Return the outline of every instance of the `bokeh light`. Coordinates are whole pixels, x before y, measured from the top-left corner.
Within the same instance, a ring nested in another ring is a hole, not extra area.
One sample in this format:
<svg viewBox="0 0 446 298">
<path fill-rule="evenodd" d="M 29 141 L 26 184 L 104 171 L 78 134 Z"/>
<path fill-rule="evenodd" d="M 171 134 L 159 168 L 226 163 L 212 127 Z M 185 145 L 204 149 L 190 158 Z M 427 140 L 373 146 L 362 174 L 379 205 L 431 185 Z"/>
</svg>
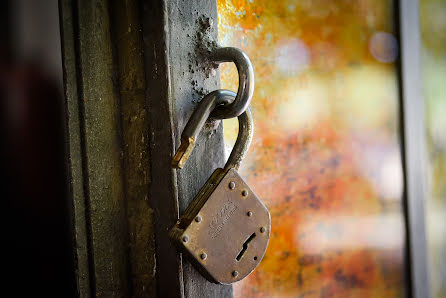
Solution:
<svg viewBox="0 0 446 298">
<path fill-rule="evenodd" d="M 395 64 L 398 52 L 393 15 L 393 1 L 268 1 L 218 0 L 220 43 L 225 46 L 237 46 L 246 52 L 253 62 L 256 80 L 256 88 L 251 106 L 255 122 L 255 134 L 249 153 L 239 171 L 270 210 L 272 218 L 272 232 L 269 247 L 261 264 L 248 278 L 234 285 L 235 297 L 400 297 L 404 295 L 404 263 L 405 235 L 402 202 L 403 179 L 399 138 L 399 107 L 397 70 Z M 221 69 L 222 88 L 237 90 L 237 74 L 233 66 L 223 65 Z M 231 120 L 224 122 L 226 143 L 229 152 L 237 134 L 237 123 Z"/>
</svg>

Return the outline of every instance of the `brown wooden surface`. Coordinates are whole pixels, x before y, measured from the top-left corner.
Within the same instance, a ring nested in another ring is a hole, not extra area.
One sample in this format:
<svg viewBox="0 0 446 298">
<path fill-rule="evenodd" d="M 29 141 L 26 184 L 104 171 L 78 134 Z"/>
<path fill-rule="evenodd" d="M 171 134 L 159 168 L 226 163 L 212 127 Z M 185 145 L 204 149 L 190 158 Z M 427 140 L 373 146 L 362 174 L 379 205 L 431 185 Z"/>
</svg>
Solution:
<svg viewBox="0 0 446 298">
<path fill-rule="evenodd" d="M 126 296 L 128 292 L 127 263 L 126 251 L 127 233 L 122 173 L 121 154 L 120 123 L 117 91 L 113 79 L 113 56 L 110 35 L 110 23 L 108 2 L 104 1 L 86 1 L 80 0 L 77 4 L 79 37 L 78 52 L 78 79 L 81 87 L 79 100 L 81 108 L 82 121 L 81 132 L 84 136 L 84 188 L 87 199 L 87 211 L 90 215 L 87 220 L 91 269 L 92 273 L 89 279 L 94 281 L 90 286 L 94 291 L 94 295 L 102 297 L 119 297 Z"/>
<path fill-rule="evenodd" d="M 179 144 L 179 136 L 196 103 L 206 93 L 218 88 L 218 71 L 212 71 L 206 62 L 201 46 L 203 38 L 208 41 L 216 40 L 217 13 L 215 3 L 206 1 L 110 1 L 60 0 L 63 41 L 65 90 L 67 107 L 70 187 L 73 200 L 77 278 L 80 296 L 125 297 L 129 296 L 190 297 L 232 297 L 232 287 L 213 284 L 204 279 L 177 251 L 168 237 L 169 230 L 216 167 L 224 164 L 222 126 L 203 132 L 198 139 L 196 147 L 184 170 L 174 171 L 170 163 L 174 150 Z"/>
<path fill-rule="evenodd" d="M 156 291 L 152 210 L 148 203 L 149 161 L 147 150 L 149 140 L 147 111 L 145 107 L 145 89 L 139 9 L 138 2 L 104 1 L 80 1 L 60 0 L 60 7 L 63 38 L 64 72 L 68 134 L 68 151 L 70 183 L 73 206 L 76 249 L 75 265 L 77 270 L 78 294 L 82 297 L 96 296 L 105 297 L 154 296 Z"/>
<path fill-rule="evenodd" d="M 163 1 L 148 1 L 143 1 L 143 31 L 146 84 L 146 98 L 149 112 L 150 134 L 150 145 L 149 149 L 151 160 L 151 182 L 149 188 L 149 197 L 153 198 L 151 202 L 154 209 L 156 254 L 157 293 L 159 297 L 182 297 L 183 291 L 181 261 L 180 257 L 168 236 L 169 229 L 176 221 L 178 214 L 176 183 L 176 178 L 170 164 L 173 148 L 171 105 L 169 101 L 169 85 L 167 51 L 165 41 L 164 20 L 165 16 Z"/>
<path fill-rule="evenodd" d="M 64 82 L 67 134 L 67 153 L 70 195 L 74 217 L 73 221 L 75 249 L 75 263 L 78 295 L 85 297 L 90 297 L 90 286 L 88 249 L 85 198 L 83 186 L 84 179 L 83 174 L 82 156 L 83 152 L 81 137 L 79 103 L 76 66 L 75 40 L 73 18 L 73 2 L 64 0 L 59 2 L 60 17 L 62 38 L 63 69 L 64 71 Z"/>
<path fill-rule="evenodd" d="M 115 46 L 115 55 L 117 62 L 118 83 L 120 92 L 120 101 L 124 165 L 123 170 L 127 209 L 128 231 L 128 245 L 131 291 L 133 297 L 156 296 L 156 288 L 153 222 L 153 210 L 150 205 L 149 198 L 150 167 L 148 150 L 149 144 L 149 122 L 145 99 L 145 93 L 146 87 L 144 71 L 144 63 L 142 44 L 142 30 L 140 16 L 140 3 L 136 1 L 130 1 L 112 0 L 112 35 Z"/>
</svg>

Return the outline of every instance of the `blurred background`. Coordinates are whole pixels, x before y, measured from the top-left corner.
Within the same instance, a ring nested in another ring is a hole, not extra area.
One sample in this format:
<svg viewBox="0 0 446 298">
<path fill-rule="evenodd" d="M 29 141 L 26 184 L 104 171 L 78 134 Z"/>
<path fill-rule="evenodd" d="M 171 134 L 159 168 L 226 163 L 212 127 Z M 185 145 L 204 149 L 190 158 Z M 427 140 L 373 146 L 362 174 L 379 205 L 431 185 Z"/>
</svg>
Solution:
<svg viewBox="0 0 446 298">
<path fill-rule="evenodd" d="M 401 98 L 399 64 L 398 1 L 387 0 L 335 1 L 318 1 L 218 0 L 219 38 L 222 45 L 240 47 L 251 58 L 255 70 L 256 88 L 251 106 L 255 122 L 255 134 L 247 160 L 242 165 L 241 172 L 270 209 L 272 220 L 271 240 L 265 257 L 257 270 L 243 281 L 234 285 L 235 297 L 402 297 L 409 293 L 410 282 L 408 274 L 407 237 L 405 228 Z M 420 0 L 420 20 L 422 33 L 422 69 L 425 115 L 408 121 L 425 121 L 426 143 L 428 149 L 426 211 L 430 285 L 433 297 L 446 297 L 446 83 L 446 1 Z M 236 69 L 225 63 L 221 73 L 222 87 L 235 90 L 238 84 Z M 225 136 L 228 152 L 234 143 L 237 133 L 237 121 L 225 120 Z"/>
<path fill-rule="evenodd" d="M 234 287 L 236 297 L 400 297 L 408 293 L 409 283 L 404 204 L 404 185 L 399 61 L 400 55 L 397 3 L 393 0 L 319 1 L 217 0 L 219 19 L 219 40 L 222 45 L 240 47 L 251 59 L 255 68 L 256 87 L 252 105 L 255 122 L 255 135 L 249 154 L 241 169 L 242 174 L 272 212 L 271 241 L 265 258 L 255 272 Z M 66 184 L 62 62 L 58 5 L 57 0 L 13 0 L 0 2 L 0 128 L 1 196 L 7 203 L 4 209 L 7 286 L 17 293 L 43 292 L 64 297 L 74 295 L 75 288 L 67 182 Z M 416 122 L 424 118 L 426 130 L 427 161 L 426 219 L 431 293 L 435 297 L 446 297 L 446 4 L 444 0 L 420 0 L 420 21 L 422 37 L 421 54 L 424 103 L 425 111 Z M 233 66 L 224 64 L 221 72 L 222 88 L 237 90 L 237 73 Z M 224 120 L 227 151 L 233 147 L 237 133 L 236 120 Z"/>
<path fill-rule="evenodd" d="M 5 250 L 3 270 L 7 273 L 3 285 L 5 294 L 11 289 L 15 296 L 43 293 L 49 296 L 69 297 L 75 294 L 74 276 L 69 208 L 65 177 L 64 123 L 61 44 L 60 39 L 58 1 L 54 0 L 37 1 L 29 0 L 0 1 L 0 138 L 1 142 L 0 157 L 2 186 L 0 189 L 1 197 L 6 203 L 6 208 L 1 208 L 4 212 L 4 237 L 1 244 Z"/>
<path fill-rule="evenodd" d="M 421 55 L 422 67 L 423 91 L 425 106 L 426 143 L 428 151 L 427 161 L 428 185 L 426 196 L 426 216 L 428 248 L 430 265 L 430 284 L 434 297 L 446 297 L 446 1 L 438 0 L 420 0 L 420 19 L 422 42 Z"/>
</svg>

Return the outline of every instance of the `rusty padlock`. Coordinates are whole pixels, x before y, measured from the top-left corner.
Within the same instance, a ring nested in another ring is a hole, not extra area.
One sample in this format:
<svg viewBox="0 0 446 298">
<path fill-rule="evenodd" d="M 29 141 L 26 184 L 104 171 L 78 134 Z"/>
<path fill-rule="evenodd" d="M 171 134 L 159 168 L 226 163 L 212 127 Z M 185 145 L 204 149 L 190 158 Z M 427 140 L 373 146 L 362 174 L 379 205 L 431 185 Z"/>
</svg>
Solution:
<svg viewBox="0 0 446 298">
<path fill-rule="evenodd" d="M 187 255 L 194 266 L 210 281 L 221 284 L 230 284 L 246 277 L 255 269 L 264 256 L 270 236 L 270 214 L 268 210 L 237 172 L 238 167 L 249 147 L 252 137 L 253 125 L 251 111 L 247 108 L 245 112 L 238 117 L 239 125 L 239 133 L 233 149 L 225 167 L 216 169 L 185 211 L 169 234 L 174 243 Z M 233 91 L 217 90 L 204 97 L 192 115 L 182 134 L 182 143 L 172 162 L 174 167 L 182 168 L 193 149 L 195 140 L 208 117 L 218 105 L 233 101 L 236 95 Z"/>
</svg>

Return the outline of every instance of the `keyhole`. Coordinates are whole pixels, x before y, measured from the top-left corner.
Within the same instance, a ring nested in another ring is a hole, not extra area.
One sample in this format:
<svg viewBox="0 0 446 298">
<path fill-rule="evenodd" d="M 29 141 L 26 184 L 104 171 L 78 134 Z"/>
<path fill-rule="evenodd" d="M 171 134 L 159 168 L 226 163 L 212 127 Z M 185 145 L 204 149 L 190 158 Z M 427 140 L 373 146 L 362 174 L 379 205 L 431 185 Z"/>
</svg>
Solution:
<svg viewBox="0 0 446 298">
<path fill-rule="evenodd" d="M 243 243 L 241 251 L 239 253 L 236 258 L 237 261 L 241 261 L 240 260 L 246 251 L 248 247 L 249 242 L 250 242 L 255 238 L 256 234 L 254 233 L 251 235 L 250 235 L 248 239 Z"/>
</svg>

